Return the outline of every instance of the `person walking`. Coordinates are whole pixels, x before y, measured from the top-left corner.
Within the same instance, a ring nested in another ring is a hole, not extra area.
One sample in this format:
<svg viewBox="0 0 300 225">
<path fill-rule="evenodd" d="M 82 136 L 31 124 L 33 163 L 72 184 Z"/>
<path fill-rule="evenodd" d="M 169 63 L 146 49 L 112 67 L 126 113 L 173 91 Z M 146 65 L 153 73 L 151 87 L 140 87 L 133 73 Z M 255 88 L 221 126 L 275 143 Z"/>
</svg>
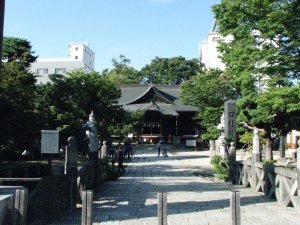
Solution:
<svg viewBox="0 0 300 225">
<path fill-rule="evenodd" d="M 121 146 L 118 151 L 118 171 L 121 172 L 122 170 L 122 173 L 125 173 L 125 169 L 123 164 L 124 158 L 124 152 Z"/>
<path fill-rule="evenodd" d="M 158 143 L 157 149 L 158 151 L 158 158 L 160 156 L 161 146 L 161 139 Z"/>
</svg>

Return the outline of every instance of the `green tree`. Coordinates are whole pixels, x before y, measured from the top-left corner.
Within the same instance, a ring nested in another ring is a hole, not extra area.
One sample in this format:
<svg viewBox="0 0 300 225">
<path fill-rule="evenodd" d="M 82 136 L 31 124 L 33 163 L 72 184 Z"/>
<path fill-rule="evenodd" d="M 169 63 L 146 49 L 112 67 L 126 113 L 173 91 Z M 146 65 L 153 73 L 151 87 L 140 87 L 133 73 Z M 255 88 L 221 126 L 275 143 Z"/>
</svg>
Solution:
<svg viewBox="0 0 300 225">
<path fill-rule="evenodd" d="M 186 60 L 183 56 L 177 56 L 179 57 L 167 58 L 161 58 L 157 57 L 151 61 L 152 62 L 141 69 L 142 82 L 145 83 L 161 84 L 174 85 L 178 85 L 189 79 L 193 76 L 197 75 L 201 70 L 202 66 L 197 59 Z"/>
<path fill-rule="evenodd" d="M 144 115 L 144 111 L 135 111 L 131 112 L 127 111 L 120 111 L 120 113 L 118 119 L 116 119 L 117 123 L 112 124 L 108 127 L 109 129 L 109 133 L 117 135 L 120 137 L 120 141 L 124 139 L 127 135 L 131 133 L 135 135 L 135 136 L 138 135 L 138 130 L 142 127 Z"/>
<path fill-rule="evenodd" d="M 220 47 L 223 61 L 226 65 L 227 69 L 234 77 L 242 94 L 246 94 L 248 82 L 244 80 L 248 80 L 252 86 L 253 80 L 257 85 L 261 82 L 272 80 L 267 84 L 272 86 L 281 85 L 284 78 L 299 79 L 300 73 L 300 50 L 299 45 L 300 41 L 299 28 L 300 21 L 299 17 L 300 5 L 299 1 L 295 0 L 284 1 L 280 0 L 266 0 L 262 1 L 256 0 L 238 0 L 234 1 L 226 0 L 222 0 L 220 4 L 214 5 L 213 10 L 218 23 L 218 30 L 223 36 L 232 35 L 234 39 L 230 42 L 221 42 Z"/>
<path fill-rule="evenodd" d="M 112 82 L 99 75 L 97 72 L 91 73 L 85 73 L 79 69 L 68 73 L 65 75 L 51 75 L 51 79 L 52 83 L 48 83 L 39 87 L 38 93 L 37 108 L 39 112 L 44 118 L 44 128 L 55 129 L 59 129 L 64 141 L 71 135 L 76 137 L 82 141 L 85 136 L 85 130 L 83 129 L 83 125 L 88 120 L 88 116 L 93 109 L 99 127 L 99 131 L 101 138 L 107 138 L 111 135 L 108 134 L 108 126 L 114 123 L 116 115 L 122 110 L 117 104 L 117 101 L 120 96 L 120 92 Z"/>
<path fill-rule="evenodd" d="M 34 56 L 34 52 L 32 51 L 32 47 L 29 41 L 26 40 L 21 38 L 9 37 L 4 37 L 3 42 L 2 59 L 6 62 L 19 62 L 23 63 L 25 67 L 29 67 L 31 63 L 35 61 L 37 58 L 37 56 Z"/>
<path fill-rule="evenodd" d="M 290 107 L 299 104 L 299 96 L 293 96 L 294 87 L 293 86 L 299 79 L 300 63 L 300 51 L 299 18 L 300 2 L 296 0 L 283 1 L 279 0 L 266 0 L 262 1 L 256 0 L 238 0 L 234 1 L 222 0 L 220 4 L 214 5 L 213 10 L 218 23 L 218 31 L 225 37 L 232 34 L 232 40 L 229 42 L 221 42 L 219 50 L 222 52 L 222 59 L 226 66 L 225 74 L 230 74 L 236 89 L 240 95 L 238 102 L 239 113 L 238 120 L 249 127 L 257 127 L 264 130 L 267 142 L 266 160 L 272 159 L 271 138 L 271 132 L 278 132 L 283 134 L 293 127 L 287 118 L 292 117 L 294 113 L 298 113 L 297 110 L 291 110 Z M 291 96 L 284 95 L 289 92 Z"/>
<path fill-rule="evenodd" d="M 183 103 L 192 105 L 198 107 L 199 111 L 197 117 L 200 121 L 200 126 L 204 129 L 202 137 L 205 139 L 217 139 L 218 135 L 218 131 L 215 126 L 218 124 L 223 111 L 223 106 L 225 101 L 233 97 L 235 92 L 227 76 L 220 70 L 212 69 L 193 77 L 189 80 L 183 83 L 182 86 L 180 95 Z"/>
<path fill-rule="evenodd" d="M 8 62 L 3 64 L 3 66 L 0 71 L 0 118 L 1 116 L 0 125 L 0 151 L 9 152 L 15 152 L 19 154 L 21 152 L 26 148 L 30 148 L 35 139 L 35 129 L 37 121 L 35 119 L 34 103 L 35 93 L 35 77 L 25 69 L 24 65 L 16 62 Z"/>
<path fill-rule="evenodd" d="M 114 58 L 112 60 L 112 64 L 113 66 L 111 70 L 106 69 L 102 71 L 102 75 L 111 81 L 116 84 L 136 84 L 140 83 L 140 79 L 141 80 L 139 71 L 130 66 L 130 59 L 127 58 L 123 55 L 119 55 L 119 60 Z"/>
</svg>

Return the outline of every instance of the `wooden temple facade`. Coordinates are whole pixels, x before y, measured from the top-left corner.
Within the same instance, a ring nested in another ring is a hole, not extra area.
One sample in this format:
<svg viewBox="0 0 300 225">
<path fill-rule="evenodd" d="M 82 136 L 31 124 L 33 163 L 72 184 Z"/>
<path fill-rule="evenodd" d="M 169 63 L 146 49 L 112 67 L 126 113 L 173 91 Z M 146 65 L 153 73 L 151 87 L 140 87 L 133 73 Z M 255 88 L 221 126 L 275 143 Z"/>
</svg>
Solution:
<svg viewBox="0 0 300 225">
<path fill-rule="evenodd" d="M 179 142 L 182 137 L 196 135 L 196 129 L 197 125 L 195 120 L 193 118 L 197 112 L 197 108 L 192 106 L 181 104 L 179 96 L 180 86 L 162 85 L 155 85 L 151 84 L 149 85 L 121 85 L 120 88 L 122 95 L 118 103 L 123 106 L 124 109 L 129 111 L 142 110 L 144 111 L 144 118 L 143 125 L 136 135 L 139 139 L 140 142 L 152 143 L 156 143 L 160 140 L 164 141 L 167 143 Z"/>
</svg>

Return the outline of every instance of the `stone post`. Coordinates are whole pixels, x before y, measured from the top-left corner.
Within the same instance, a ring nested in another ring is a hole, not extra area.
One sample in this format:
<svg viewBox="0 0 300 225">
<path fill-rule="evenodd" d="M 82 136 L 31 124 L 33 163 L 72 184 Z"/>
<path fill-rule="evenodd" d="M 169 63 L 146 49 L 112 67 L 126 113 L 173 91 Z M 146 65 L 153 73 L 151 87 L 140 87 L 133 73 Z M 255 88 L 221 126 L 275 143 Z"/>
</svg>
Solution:
<svg viewBox="0 0 300 225">
<path fill-rule="evenodd" d="M 215 154 L 215 141 L 213 140 L 209 140 L 210 155 L 210 161 Z"/>
<path fill-rule="evenodd" d="M 159 194 L 158 192 L 158 225 L 165 225 L 169 224 L 167 222 L 167 193 L 160 192 Z"/>
<path fill-rule="evenodd" d="M 231 225 L 241 225 L 241 217 L 240 200 L 240 192 L 238 191 L 231 191 L 230 194 L 230 200 L 231 218 Z"/>
<path fill-rule="evenodd" d="M 218 139 L 217 139 L 215 143 L 216 143 L 216 150 L 217 154 L 219 154 L 224 157 L 225 155 L 225 140 L 224 127 L 225 125 L 224 112 L 221 117 L 220 122 L 217 127 L 218 131 L 219 129 L 220 135 Z"/>
<path fill-rule="evenodd" d="M 66 146 L 65 153 L 65 167 L 64 172 L 65 174 L 70 176 L 70 207 L 72 211 L 75 207 L 76 209 L 77 195 L 77 181 L 78 171 L 77 167 L 78 155 L 76 143 L 76 138 L 74 137 L 69 137 L 68 140 L 69 145 Z"/>
<path fill-rule="evenodd" d="M 235 170 L 236 170 L 235 166 L 236 162 L 236 149 L 234 145 L 234 142 L 232 142 L 230 143 L 229 152 L 229 177 L 233 184 L 237 183 L 236 182 L 236 175 Z"/>
<path fill-rule="evenodd" d="M 108 163 L 108 149 L 107 142 L 105 141 L 103 141 L 103 144 L 101 148 L 101 151 L 99 151 L 98 158 L 98 170 L 97 172 L 98 176 L 98 183 L 103 183 L 106 179 L 106 174 Z"/>
<path fill-rule="evenodd" d="M 93 191 L 89 190 L 82 192 L 82 216 L 81 225 L 92 225 L 93 223 Z"/>
<path fill-rule="evenodd" d="M 260 150 L 259 135 L 258 137 L 259 130 L 256 128 L 254 128 L 253 133 L 254 131 L 253 143 L 252 158 L 251 167 L 251 171 L 252 175 L 251 177 L 252 183 L 251 181 L 251 186 L 255 191 L 258 180 L 256 174 L 256 162 L 260 162 L 261 160 L 260 154 Z"/>
<path fill-rule="evenodd" d="M 259 135 L 258 137 L 259 130 L 256 128 L 254 128 L 253 133 L 254 131 L 253 144 L 252 158 L 255 162 L 259 162 L 261 158 L 260 155 L 260 144 Z"/>
<path fill-rule="evenodd" d="M 215 140 L 215 153 L 216 155 L 220 154 L 220 144 L 219 140 Z"/>
<path fill-rule="evenodd" d="M 219 147 L 220 151 L 220 155 L 224 157 L 225 159 L 227 156 L 225 151 L 226 145 L 225 147 L 226 143 L 225 138 L 223 137 L 221 137 L 220 142 L 220 146 Z"/>
<path fill-rule="evenodd" d="M 298 146 L 298 147 L 296 151 L 297 151 L 296 155 L 297 159 L 297 165 L 296 163 L 297 169 L 297 184 L 298 188 L 297 186 L 298 192 L 297 190 L 298 194 L 298 197 L 300 197 L 300 140 L 299 138 L 297 142 Z"/>
</svg>

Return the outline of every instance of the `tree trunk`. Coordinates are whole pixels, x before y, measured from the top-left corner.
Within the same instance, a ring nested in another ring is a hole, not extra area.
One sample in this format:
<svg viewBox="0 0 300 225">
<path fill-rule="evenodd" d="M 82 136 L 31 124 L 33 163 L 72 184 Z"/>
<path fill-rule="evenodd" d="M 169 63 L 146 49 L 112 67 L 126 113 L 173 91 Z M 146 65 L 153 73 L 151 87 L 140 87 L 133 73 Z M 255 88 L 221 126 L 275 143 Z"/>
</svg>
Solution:
<svg viewBox="0 0 300 225">
<path fill-rule="evenodd" d="M 286 139 L 286 135 L 282 135 L 284 134 L 280 135 L 280 146 L 279 144 L 280 157 L 281 159 L 285 159 L 285 151 Z"/>
<path fill-rule="evenodd" d="M 266 141 L 265 154 L 265 158 L 266 162 L 268 160 L 273 160 L 272 146 L 272 142 L 270 138 L 267 138 Z"/>
</svg>

